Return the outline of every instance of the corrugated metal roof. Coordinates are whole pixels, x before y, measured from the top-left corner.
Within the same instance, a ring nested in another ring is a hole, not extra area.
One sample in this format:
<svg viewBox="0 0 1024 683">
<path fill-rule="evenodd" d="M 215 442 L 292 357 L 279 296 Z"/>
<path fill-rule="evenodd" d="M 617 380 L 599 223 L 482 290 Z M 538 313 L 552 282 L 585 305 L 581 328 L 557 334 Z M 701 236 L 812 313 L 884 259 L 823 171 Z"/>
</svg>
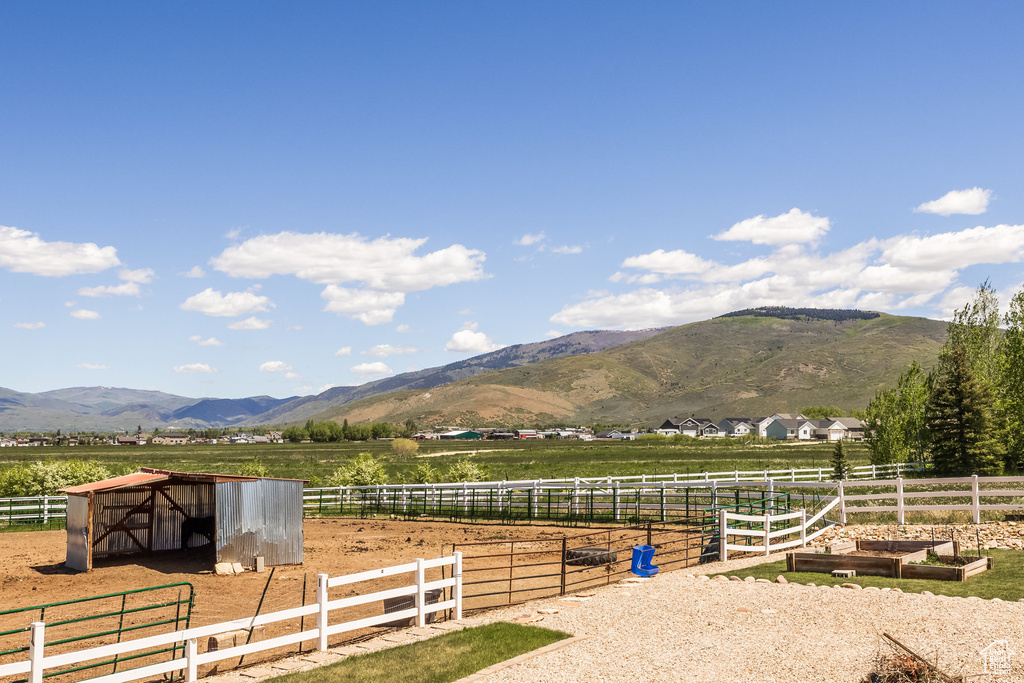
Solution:
<svg viewBox="0 0 1024 683">
<path fill-rule="evenodd" d="M 146 484 L 168 479 L 169 477 L 165 474 L 143 471 L 138 472 L 103 480 L 61 489 L 62 492 L 72 495 L 85 494 L 91 492 L 107 491 L 129 486 L 134 486 Z"/>
<path fill-rule="evenodd" d="M 269 479 L 285 481 L 309 481 L 302 479 L 292 479 L 268 477 L 259 477 L 239 475 L 179 472 L 145 467 L 141 467 L 140 472 L 166 475 L 172 478 L 211 483 L 234 481 L 255 481 L 259 479 Z"/>
</svg>

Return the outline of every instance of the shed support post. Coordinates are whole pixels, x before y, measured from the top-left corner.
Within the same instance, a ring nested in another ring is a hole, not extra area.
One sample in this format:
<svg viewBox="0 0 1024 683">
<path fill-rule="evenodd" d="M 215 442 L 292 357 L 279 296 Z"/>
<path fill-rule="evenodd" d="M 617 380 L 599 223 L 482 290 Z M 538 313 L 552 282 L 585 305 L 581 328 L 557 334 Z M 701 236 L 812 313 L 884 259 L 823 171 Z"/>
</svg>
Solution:
<svg viewBox="0 0 1024 683">
<path fill-rule="evenodd" d="M 29 651 L 30 667 L 28 683 L 42 683 L 43 679 L 44 667 L 45 623 L 41 621 L 31 622 L 30 631 L 30 646 Z"/>
<path fill-rule="evenodd" d="M 325 651 L 328 649 L 327 626 L 328 622 L 328 574 L 321 573 L 317 575 L 317 600 L 319 609 L 317 618 L 318 636 L 318 650 Z"/>
</svg>

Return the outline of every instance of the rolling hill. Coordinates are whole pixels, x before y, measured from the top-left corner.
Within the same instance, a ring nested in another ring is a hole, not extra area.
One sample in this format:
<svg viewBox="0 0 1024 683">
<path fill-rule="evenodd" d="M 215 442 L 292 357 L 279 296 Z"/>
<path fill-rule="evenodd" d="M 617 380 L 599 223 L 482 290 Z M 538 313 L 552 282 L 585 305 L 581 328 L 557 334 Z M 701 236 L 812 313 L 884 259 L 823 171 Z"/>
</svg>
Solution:
<svg viewBox="0 0 1024 683">
<path fill-rule="evenodd" d="M 888 315 L 834 319 L 808 315 L 777 316 L 762 311 L 748 315 L 732 315 L 677 327 L 643 339 L 592 354 L 556 358 L 528 365 L 483 374 L 427 390 L 403 390 L 371 397 L 320 413 L 315 419 L 348 419 L 351 424 L 378 421 L 401 422 L 410 418 L 421 424 L 456 424 L 466 426 L 531 425 L 541 423 L 604 423 L 654 425 L 669 417 L 695 414 L 716 419 L 728 416 L 756 416 L 797 410 L 808 405 L 836 405 L 845 409 L 863 409 L 878 389 L 893 384 L 913 359 L 930 369 L 946 336 L 946 322 Z"/>
</svg>

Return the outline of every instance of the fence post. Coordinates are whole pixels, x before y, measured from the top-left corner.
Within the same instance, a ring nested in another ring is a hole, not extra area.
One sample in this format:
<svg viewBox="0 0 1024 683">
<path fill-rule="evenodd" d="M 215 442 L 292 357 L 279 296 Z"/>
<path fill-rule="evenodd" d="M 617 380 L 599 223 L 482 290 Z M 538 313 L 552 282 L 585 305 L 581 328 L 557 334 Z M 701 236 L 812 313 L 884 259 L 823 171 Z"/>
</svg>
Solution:
<svg viewBox="0 0 1024 683">
<path fill-rule="evenodd" d="M 764 517 L 763 527 L 764 529 L 764 535 L 765 555 L 770 555 L 770 530 L 771 518 L 770 514 L 765 514 Z"/>
<path fill-rule="evenodd" d="M 666 500 L 665 483 L 663 480 L 660 484 L 660 499 L 661 517 L 661 521 L 666 521 Z"/>
<path fill-rule="evenodd" d="M 717 505 L 717 482 L 713 480 L 711 483 L 711 508 L 714 509 Z"/>
<path fill-rule="evenodd" d="M 462 620 L 463 598 L 463 583 L 462 554 L 460 550 L 453 553 L 455 560 L 453 568 L 455 581 L 455 620 Z"/>
<path fill-rule="evenodd" d="M 738 470 L 734 470 L 734 481 L 739 482 L 739 477 Z"/>
<path fill-rule="evenodd" d="M 719 557 L 720 561 L 727 561 L 728 556 L 727 549 L 727 520 L 726 518 L 727 512 L 724 508 L 719 511 L 720 525 L 719 535 L 720 541 L 720 548 Z"/>
<path fill-rule="evenodd" d="M 790 472 L 791 476 L 791 481 L 794 482 L 796 481 L 796 476 L 794 467 L 793 469 L 792 467 Z"/>
<path fill-rule="evenodd" d="M 328 574 L 322 573 L 317 575 L 317 600 L 319 609 L 317 618 L 318 636 L 318 650 L 323 651 L 328 650 L 327 633 L 328 611 Z"/>
<path fill-rule="evenodd" d="M 535 480 L 532 485 L 534 493 L 533 498 L 533 517 L 536 518 L 537 516 L 537 507 L 539 504 L 539 480 Z"/>
<path fill-rule="evenodd" d="M 198 640 L 195 638 L 189 638 L 186 643 L 186 650 L 187 670 L 186 679 L 187 683 L 195 683 L 198 677 L 197 672 Z"/>
<path fill-rule="evenodd" d="M 980 501 L 979 480 L 978 475 L 974 474 L 972 476 L 972 496 L 973 516 L 974 524 L 980 524 Z"/>
<path fill-rule="evenodd" d="M 801 547 L 806 547 L 807 518 L 806 508 L 801 510 L 801 516 L 800 520 L 801 528 Z"/>
<path fill-rule="evenodd" d="M 872 479 L 877 479 L 877 469 L 876 465 L 872 464 L 871 467 L 872 475 Z"/>
<path fill-rule="evenodd" d="M 840 510 L 840 523 L 845 526 L 847 522 L 846 516 L 846 512 L 843 481 L 839 479 L 838 484 L 839 512 Z"/>
<path fill-rule="evenodd" d="M 823 475 L 822 468 L 818 468 L 818 482 L 821 482 L 823 477 Z"/>
<path fill-rule="evenodd" d="M 619 487 L 620 485 L 618 481 L 615 481 L 613 488 L 613 511 L 614 521 L 618 522 L 620 520 L 619 505 Z"/>
<path fill-rule="evenodd" d="M 415 571 L 416 593 L 416 605 L 417 609 L 416 624 L 418 628 L 423 628 L 426 626 L 425 597 L 425 579 L 424 558 L 415 558 L 416 567 Z"/>
<path fill-rule="evenodd" d="M 43 523 L 44 525 L 48 524 L 49 512 L 49 496 L 45 495 L 43 497 Z"/>
<path fill-rule="evenodd" d="M 571 516 L 575 517 L 578 513 L 578 506 L 579 484 L 579 477 L 576 477 L 574 483 L 571 511 Z"/>
<path fill-rule="evenodd" d="M 560 595 L 565 595 L 566 585 L 566 564 L 567 542 L 567 538 L 563 536 L 562 541 L 561 568 Z"/>
<path fill-rule="evenodd" d="M 897 477 L 896 482 L 897 504 L 897 516 L 899 525 L 903 525 L 905 522 L 904 499 L 903 482 L 902 477 Z"/>
<path fill-rule="evenodd" d="M 41 621 L 31 623 L 29 656 L 30 660 L 30 669 L 28 683 L 42 683 L 43 679 L 44 665 L 43 661 L 45 641 L 45 623 Z"/>
</svg>

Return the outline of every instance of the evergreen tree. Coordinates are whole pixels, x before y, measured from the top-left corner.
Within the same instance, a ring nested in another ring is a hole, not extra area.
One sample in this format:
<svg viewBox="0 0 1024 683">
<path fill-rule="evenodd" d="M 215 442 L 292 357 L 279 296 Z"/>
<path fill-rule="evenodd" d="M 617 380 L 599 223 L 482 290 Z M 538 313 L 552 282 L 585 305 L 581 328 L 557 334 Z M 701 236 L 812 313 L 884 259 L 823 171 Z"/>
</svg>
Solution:
<svg viewBox="0 0 1024 683">
<path fill-rule="evenodd" d="M 837 441 L 832 453 L 831 462 L 833 469 L 833 480 L 843 480 L 848 477 L 850 468 L 843 446 L 843 440 Z"/>
<path fill-rule="evenodd" d="M 992 417 L 992 392 L 989 386 L 977 380 L 969 363 L 967 350 L 962 346 L 954 346 L 944 358 L 925 407 L 926 424 L 931 444 L 930 450 L 936 473 L 942 475 L 998 475 L 1001 471 L 1001 446 L 996 437 L 996 426 Z"/>
</svg>

